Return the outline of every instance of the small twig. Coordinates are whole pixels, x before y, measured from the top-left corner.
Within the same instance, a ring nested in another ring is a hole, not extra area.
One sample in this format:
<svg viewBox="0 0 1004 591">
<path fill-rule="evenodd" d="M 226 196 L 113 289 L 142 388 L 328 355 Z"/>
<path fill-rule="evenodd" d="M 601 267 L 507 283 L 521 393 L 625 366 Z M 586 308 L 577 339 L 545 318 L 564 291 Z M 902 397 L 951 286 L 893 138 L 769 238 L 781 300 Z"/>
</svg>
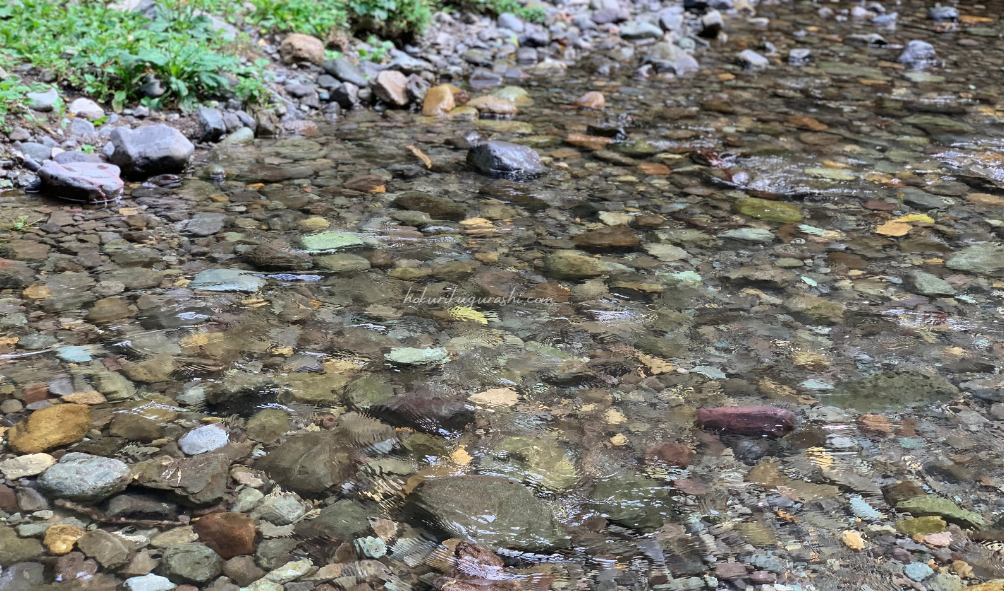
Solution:
<svg viewBox="0 0 1004 591">
<path fill-rule="evenodd" d="M 120 525 L 133 525 L 145 527 L 180 526 L 188 525 L 188 522 L 177 521 L 155 520 L 143 520 L 114 517 L 109 517 L 97 508 L 84 506 L 64 499 L 57 499 L 55 502 L 56 505 L 85 515 L 96 521 L 104 523 Z"/>
</svg>

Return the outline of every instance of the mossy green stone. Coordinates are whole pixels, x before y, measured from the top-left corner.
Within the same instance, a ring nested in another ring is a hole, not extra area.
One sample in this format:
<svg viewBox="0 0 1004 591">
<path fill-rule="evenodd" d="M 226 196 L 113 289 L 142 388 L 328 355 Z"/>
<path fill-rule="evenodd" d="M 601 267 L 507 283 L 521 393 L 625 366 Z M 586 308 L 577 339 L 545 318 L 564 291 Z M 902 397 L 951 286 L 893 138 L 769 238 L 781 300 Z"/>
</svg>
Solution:
<svg viewBox="0 0 1004 591">
<path fill-rule="evenodd" d="M 949 118 L 944 116 L 927 114 L 915 114 L 903 119 L 902 123 L 917 127 L 932 135 L 949 134 L 962 134 L 972 132 L 972 127 L 964 122 Z"/>
<path fill-rule="evenodd" d="M 959 390 L 944 378 L 915 372 L 902 371 L 879 374 L 856 380 L 848 380 L 837 385 L 827 396 L 828 403 L 841 408 L 852 408 L 864 412 L 892 409 L 900 410 L 905 407 L 949 401 L 958 396 Z"/>
<path fill-rule="evenodd" d="M 900 502 L 896 506 L 896 510 L 909 513 L 915 516 L 939 516 L 949 522 L 955 523 L 961 526 L 979 529 L 985 527 L 986 523 L 982 516 L 973 512 L 963 509 L 950 500 L 935 495 L 917 496 Z"/>
<path fill-rule="evenodd" d="M 932 515 L 913 518 L 909 518 L 898 521 L 895 525 L 898 530 L 909 536 L 930 534 L 942 532 L 947 528 L 947 524 L 945 520 L 937 516 Z"/>
<path fill-rule="evenodd" d="M 345 397 L 348 404 L 356 409 L 364 409 L 385 402 L 394 397 L 393 387 L 387 382 L 373 376 L 366 376 L 355 380 L 348 385 L 345 390 Z"/>
<path fill-rule="evenodd" d="M 249 419 L 246 429 L 246 433 L 251 439 L 265 443 L 275 443 L 284 435 L 289 431 L 291 427 L 288 414 L 285 410 L 277 409 L 263 409 Z"/>
<path fill-rule="evenodd" d="M 762 220 L 784 223 L 794 223 L 802 220 L 802 215 L 797 206 L 784 202 L 767 200 L 758 198 L 749 197 L 740 200 L 735 205 L 735 209 L 738 213 Z"/>
</svg>

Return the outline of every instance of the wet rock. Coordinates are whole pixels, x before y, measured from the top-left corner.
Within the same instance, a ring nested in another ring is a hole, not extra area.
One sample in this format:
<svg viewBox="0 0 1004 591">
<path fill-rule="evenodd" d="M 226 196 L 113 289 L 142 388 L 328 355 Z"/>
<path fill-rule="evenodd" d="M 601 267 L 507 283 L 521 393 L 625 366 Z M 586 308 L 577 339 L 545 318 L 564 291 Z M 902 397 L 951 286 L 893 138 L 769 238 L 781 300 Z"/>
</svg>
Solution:
<svg viewBox="0 0 1004 591">
<path fill-rule="evenodd" d="M 88 312 L 86 318 L 91 322 L 98 324 L 110 323 L 132 317 L 136 315 L 137 311 L 136 307 L 129 304 L 121 298 L 111 297 L 96 301 L 94 305 Z"/>
<path fill-rule="evenodd" d="M 785 409 L 767 406 L 751 406 L 747 407 L 728 407 L 702 408 L 698 410 L 697 420 L 703 427 L 736 434 L 757 436 L 767 435 L 778 437 L 786 435 L 796 428 L 797 422 L 793 413 Z"/>
<path fill-rule="evenodd" d="M 323 432 L 309 433 L 291 436 L 257 463 L 257 467 L 265 472 L 274 480 L 286 488 L 297 492 L 314 494 L 323 492 L 342 483 L 354 473 L 355 467 L 349 456 L 351 449 L 344 432 L 337 430 Z"/>
<path fill-rule="evenodd" d="M 987 243 L 967 247 L 957 252 L 946 261 L 946 266 L 951 269 L 981 274 L 992 274 L 1004 269 L 1004 246 Z"/>
<path fill-rule="evenodd" d="M 603 110 L 605 107 L 605 98 L 602 93 L 595 91 L 591 91 L 584 94 L 578 99 L 576 100 L 575 104 L 581 108 L 597 110 Z"/>
<path fill-rule="evenodd" d="M 121 367 L 122 372 L 131 380 L 135 382 L 151 383 L 164 382 L 170 379 L 171 373 L 175 370 L 174 359 L 170 354 L 154 354 L 143 360 L 134 362 L 127 362 Z"/>
<path fill-rule="evenodd" d="M 442 348 L 395 348 L 385 355 L 385 359 L 390 362 L 405 365 L 424 365 L 440 363 L 444 361 L 448 358 L 448 353 L 446 349 Z"/>
<path fill-rule="evenodd" d="M 460 221 L 467 217 L 467 207 L 448 198 L 415 191 L 409 191 L 400 194 L 394 201 L 394 205 L 403 209 L 425 212 L 433 219 Z"/>
<path fill-rule="evenodd" d="M 42 183 L 42 190 L 53 196 L 69 200 L 97 203 L 118 199 L 121 195 L 124 185 L 120 176 L 121 170 L 115 165 L 88 162 L 80 162 L 61 164 L 51 160 L 44 162 L 38 173 Z"/>
<path fill-rule="evenodd" d="M 770 62 L 768 58 L 750 49 L 746 49 L 739 53 L 737 57 L 738 62 L 747 70 L 760 70 L 769 66 Z"/>
<path fill-rule="evenodd" d="M 315 518 L 299 522 L 295 529 L 296 535 L 308 538 L 329 538 L 337 540 L 352 540 L 368 531 L 370 527 L 369 519 L 376 511 L 375 507 L 365 505 L 356 500 L 342 499 L 322 509 Z"/>
<path fill-rule="evenodd" d="M 135 484 L 142 487 L 165 491 L 172 494 L 175 499 L 187 505 L 198 506 L 212 505 L 220 501 L 226 493 L 228 480 L 227 472 L 232 460 L 223 454 L 206 453 L 192 458 L 178 459 L 162 457 L 134 465 Z"/>
<path fill-rule="evenodd" d="M 395 426 L 412 428 L 431 433 L 462 431 L 467 425 L 474 421 L 474 413 L 462 394 L 458 394 L 446 387 L 428 386 L 393 397 L 385 402 L 371 406 L 370 411 Z"/>
<path fill-rule="evenodd" d="M 921 69 L 931 67 L 936 64 L 936 53 L 934 48 L 930 43 L 919 40 L 911 40 L 907 44 L 904 50 L 898 58 L 898 62 L 909 68 L 916 69 Z"/>
<path fill-rule="evenodd" d="M 873 411 L 950 401 L 959 395 L 959 390 L 944 378 L 910 371 L 904 371 L 880 374 L 865 378 L 843 381 L 826 395 L 828 403 L 844 408 L 854 408 L 860 411 Z"/>
<path fill-rule="evenodd" d="M 409 100 L 406 89 L 408 81 L 405 75 L 400 72 L 393 70 L 384 70 L 377 75 L 373 86 L 374 92 L 379 99 L 394 106 L 401 107 L 408 106 Z"/>
<path fill-rule="evenodd" d="M 218 424 L 214 424 L 196 428 L 190 431 L 178 439 L 178 447 L 185 453 L 189 455 L 196 455 L 216 450 L 226 445 L 229 441 L 229 434 L 223 426 Z"/>
<path fill-rule="evenodd" d="M 278 409 L 263 409 L 254 415 L 248 422 L 245 432 L 252 439 L 269 444 L 275 443 L 290 430 L 291 426 L 288 413 L 284 410 Z"/>
<path fill-rule="evenodd" d="M 303 248 L 309 252 L 322 252 L 357 246 L 362 246 L 365 242 L 357 235 L 352 233 L 336 231 L 329 231 L 300 237 L 300 243 Z"/>
<path fill-rule="evenodd" d="M 538 176 L 546 172 L 537 152 L 526 146 L 500 141 L 489 141 L 477 145 L 469 149 L 467 157 L 467 163 L 481 173 L 495 177 L 501 176 L 517 180 L 530 178 Z"/>
<path fill-rule="evenodd" d="M 257 566 L 253 558 L 249 556 L 238 556 L 226 561 L 223 567 L 223 574 L 242 587 L 246 587 L 265 576 L 266 572 Z"/>
<path fill-rule="evenodd" d="M 254 130 L 249 127 L 243 127 L 231 133 L 220 142 L 219 146 L 230 146 L 252 144 L 255 138 Z"/>
<path fill-rule="evenodd" d="M 82 552 L 75 551 L 60 557 L 56 562 L 55 569 L 55 576 L 62 581 L 72 581 L 79 578 L 88 579 L 92 577 L 96 574 L 98 567 L 97 563 L 91 559 L 87 559 Z"/>
<path fill-rule="evenodd" d="M 978 514 L 961 508 L 950 500 L 934 495 L 923 495 L 901 501 L 896 504 L 896 510 L 906 512 L 916 516 L 939 516 L 947 521 L 968 528 L 981 529 L 986 526 L 986 521 Z"/>
<path fill-rule="evenodd" d="M 944 6 L 940 4 L 934 4 L 936 5 L 929 8 L 927 14 L 928 19 L 938 22 L 954 22 L 959 20 L 959 12 L 957 8 L 953 6 Z"/>
<path fill-rule="evenodd" d="M 355 380 L 346 387 L 345 394 L 346 401 L 355 409 L 363 409 L 389 401 L 395 394 L 392 386 L 384 380 L 371 376 L 367 376 Z"/>
<path fill-rule="evenodd" d="M 198 543 L 189 543 L 171 546 L 165 549 L 160 567 L 162 574 L 173 582 L 178 583 L 199 584 L 206 583 L 218 576 L 222 571 L 223 561 L 218 554 L 204 544 Z"/>
<path fill-rule="evenodd" d="M 287 242 L 275 240 L 263 243 L 256 246 L 244 255 L 244 260 L 262 270 L 309 270 L 313 265 L 309 254 L 293 249 Z"/>
<path fill-rule="evenodd" d="M 31 591 L 42 586 L 44 582 L 44 567 L 41 563 L 33 562 L 25 562 L 12 565 L 0 574 L 0 590 L 5 591 Z"/>
<path fill-rule="evenodd" d="M 165 125 L 155 125 L 132 130 L 122 127 L 114 128 L 110 137 L 113 149 L 110 159 L 112 163 L 118 166 L 127 177 L 139 179 L 166 173 L 177 173 L 183 171 L 194 151 L 194 145 L 178 131 Z"/>
<path fill-rule="evenodd" d="M 204 142 L 217 142 L 228 132 L 221 112 L 216 109 L 205 107 L 200 107 L 196 109 L 195 114 L 201 129 L 201 135 L 199 141 Z"/>
<path fill-rule="evenodd" d="M 43 554 L 44 548 L 39 540 L 32 538 L 20 538 L 12 527 L 5 524 L 0 524 L 0 567 L 7 568 L 14 564 L 29 561 Z"/>
<path fill-rule="evenodd" d="M 110 517 L 128 517 L 150 519 L 173 520 L 177 514 L 177 506 L 173 503 L 166 502 L 151 496 L 127 493 L 114 496 L 105 504 L 105 514 Z"/>
<path fill-rule="evenodd" d="M 432 479 L 420 484 L 409 497 L 409 505 L 417 519 L 427 526 L 455 537 L 476 539 L 489 546 L 535 551 L 544 551 L 568 546 L 568 540 L 562 527 L 547 504 L 539 499 L 517 482 L 499 478 L 483 476 L 461 476 Z"/>
<path fill-rule="evenodd" d="M 839 324 L 843 319 L 844 308 L 843 304 L 810 294 L 802 294 L 784 301 L 784 307 L 797 319 L 802 320 L 810 324 L 823 325 Z"/>
<path fill-rule="evenodd" d="M 633 249 L 639 246 L 640 240 L 637 234 L 624 225 L 609 226 L 585 232 L 576 236 L 573 241 L 577 247 L 587 250 L 596 250 L 601 251 L 610 250 Z"/>
<path fill-rule="evenodd" d="M 518 108 L 514 104 L 507 100 L 492 96 L 480 96 L 468 101 L 465 106 L 477 109 L 482 116 L 488 115 L 511 116 L 517 114 Z"/>
<path fill-rule="evenodd" d="M 257 530 L 251 519 L 246 515 L 239 513 L 213 513 L 200 518 L 194 525 L 194 530 L 199 535 L 199 540 L 218 554 L 224 559 L 229 559 L 237 556 L 254 554 L 256 547 Z"/>
<path fill-rule="evenodd" d="M 13 450 L 21 454 L 44 452 L 79 441 L 84 437 L 91 425 L 91 409 L 85 405 L 63 404 L 36 411 L 26 420 L 12 427 L 8 433 L 8 443 Z"/>
<path fill-rule="evenodd" d="M 767 221 L 786 223 L 794 223 L 802 220 L 802 214 L 798 207 L 787 202 L 773 201 L 750 197 L 742 199 L 735 204 L 735 210 L 741 214 Z"/>
<path fill-rule="evenodd" d="M 188 287 L 199 290 L 223 292 L 233 291 L 242 292 L 256 292 L 266 284 L 266 280 L 253 274 L 249 271 L 234 269 L 210 269 L 201 272 L 193 278 Z"/>
<path fill-rule="evenodd" d="M 87 532 L 77 540 L 77 546 L 85 555 L 96 560 L 103 568 L 114 568 L 126 564 L 130 556 L 130 546 L 126 540 L 118 536 L 100 529 L 96 529 Z"/>
<path fill-rule="evenodd" d="M 644 532 L 652 532 L 662 527 L 669 515 L 670 494 L 666 487 L 651 479 L 633 474 L 623 474 L 601 479 L 596 483 L 590 495 L 589 506 L 614 523 Z"/>
<path fill-rule="evenodd" d="M 896 528 L 900 531 L 909 536 L 933 534 L 945 531 L 947 527 L 947 522 L 939 516 L 933 515 L 920 517 L 903 519 L 896 522 Z"/>
<path fill-rule="evenodd" d="M 915 126 L 932 135 L 956 135 L 970 133 L 973 128 L 965 122 L 939 115 L 925 114 L 915 114 L 901 120 L 902 123 Z"/>
<path fill-rule="evenodd" d="M 372 267 L 370 261 L 363 257 L 356 255 L 345 253 L 317 257 L 314 262 L 319 268 L 334 272 L 348 272 L 366 270 Z"/>
<path fill-rule="evenodd" d="M 944 296 L 954 296 L 957 292 L 948 282 L 934 275 L 918 270 L 914 270 L 907 274 L 904 281 L 911 291 L 922 295 L 935 297 Z"/>
<path fill-rule="evenodd" d="M 570 250 L 557 250 L 548 255 L 544 262 L 544 268 L 547 274 L 553 277 L 561 279 L 585 279 L 593 277 L 597 277 L 615 270 L 615 267 L 598 259 Z"/>
<path fill-rule="evenodd" d="M 279 49 L 283 62 L 289 64 L 300 62 L 309 62 L 319 66 L 325 62 L 325 51 L 324 44 L 320 39 L 304 34 L 294 33 L 287 36 L 282 42 Z"/>
<path fill-rule="evenodd" d="M 54 465 L 47 470 L 39 479 L 40 485 L 50 496 L 84 502 L 93 502 L 102 500 L 125 489 L 131 479 L 131 473 L 129 467 L 119 460 L 81 453 L 70 452 L 66 454 Z"/>
<path fill-rule="evenodd" d="M 658 24 L 646 21 L 629 21 L 622 24 L 619 28 L 620 35 L 625 39 L 657 39 L 663 37 L 663 30 Z"/>
</svg>

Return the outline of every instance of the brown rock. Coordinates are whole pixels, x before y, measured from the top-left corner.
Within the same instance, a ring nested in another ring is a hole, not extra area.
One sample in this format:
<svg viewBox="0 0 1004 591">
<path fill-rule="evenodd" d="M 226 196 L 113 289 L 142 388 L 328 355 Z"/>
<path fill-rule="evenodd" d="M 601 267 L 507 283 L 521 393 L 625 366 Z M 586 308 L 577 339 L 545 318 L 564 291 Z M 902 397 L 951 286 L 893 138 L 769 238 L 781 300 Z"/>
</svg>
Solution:
<svg viewBox="0 0 1004 591">
<path fill-rule="evenodd" d="M 616 226 L 609 226 L 585 232 L 576 236 L 573 241 L 577 247 L 590 250 L 634 249 L 640 244 L 640 239 L 628 226 L 618 225 Z"/>
<path fill-rule="evenodd" d="M 601 92 L 595 91 L 590 91 L 581 96 L 575 103 L 578 107 L 597 110 L 603 110 L 605 107 L 605 97 Z"/>
<path fill-rule="evenodd" d="M 649 463 L 658 464 L 664 464 L 675 467 L 686 468 L 694 454 L 693 449 L 689 445 L 682 443 L 667 443 L 654 447 L 648 450 L 647 457 Z"/>
<path fill-rule="evenodd" d="M 865 414 L 858 417 L 858 427 L 865 431 L 885 433 L 891 433 L 895 430 L 887 417 L 875 414 Z"/>
<path fill-rule="evenodd" d="M 0 484 L 0 510 L 9 513 L 16 513 L 18 510 L 16 495 L 12 488 L 4 484 Z"/>
<path fill-rule="evenodd" d="M 147 383 L 151 383 L 167 381 L 174 369 L 174 359 L 171 355 L 165 354 L 155 354 L 144 360 L 137 362 L 127 362 L 122 366 L 122 371 L 130 380 Z"/>
<path fill-rule="evenodd" d="M 257 530 L 251 518 L 241 513 L 213 513 L 200 518 L 194 525 L 194 530 L 199 536 L 200 541 L 220 555 L 223 559 L 230 559 L 236 556 L 254 554 L 256 547 L 256 540 Z"/>
<path fill-rule="evenodd" d="M 93 559 L 87 559 L 82 552 L 74 551 L 60 557 L 56 562 L 55 575 L 57 580 L 66 582 L 80 578 L 87 579 L 91 577 L 97 573 L 98 565 Z"/>
<path fill-rule="evenodd" d="M 507 100 L 491 96 L 481 96 L 470 100 L 466 106 L 475 108 L 482 114 L 507 115 L 515 115 L 518 111 L 516 105 Z"/>
<path fill-rule="evenodd" d="M 242 587 L 246 587 L 255 581 L 264 577 L 267 573 L 256 565 L 253 557 L 247 556 L 237 556 L 237 557 L 227 560 L 223 567 L 223 574 Z"/>
<path fill-rule="evenodd" d="M 393 70 L 384 70 L 378 74 L 374 82 L 374 92 L 379 99 L 394 106 L 401 107 L 407 106 L 409 101 L 406 90 L 407 82 L 407 78 L 400 72 Z"/>
<path fill-rule="evenodd" d="M 438 117 L 448 114 L 456 105 L 454 95 L 449 85 L 444 84 L 430 88 L 427 92 L 423 102 L 422 114 L 426 116 Z"/>
<path fill-rule="evenodd" d="M 309 35 L 295 33 L 286 37 L 280 45 L 280 53 L 284 62 L 288 64 L 292 63 L 305 61 L 320 65 L 325 61 L 325 51 L 324 44 L 321 40 Z"/>
<path fill-rule="evenodd" d="M 8 434 L 9 445 L 16 452 L 23 454 L 44 452 L 82 440 L 91 425 L 91 412 L 89 406 L 72 404 L 61 404 L 34 412 L 28 419 L 12 427 Z"/>
<path fill-rule="evenodd" d="M 613 138 L 598 136 L 592 136 L 579 133 L 571 133 L 564 139 L 568 144 L 592 150 L 601 150 L 606 146 L 614 142 Z"/>
<path fill-rule="evenodd" d="M 100 529 L 96 529 L 87 532 L 77 540 L 77 545 L 84 554 L 94 559 L 102 566 L 106 568 L 112 568 L 126 564 L 130 556 L 130 549 L 129 544 L 125 539 Z"/>
<path fill-rule="evenodd" d="M 899 502 L 916 497 L 926 495 L 926 491 L 917 484 L 911 481 L 898 481 L 882 487 L 882 494 L 887 503 L 892 506 L 896 506 Z"/>
<path fill-rule="evenodd" d="M 819 132 L 827 130 L 828 126 L 811 117 L 803 115 L 792 115 L 786 118 L 786 123 L 795 127 L 812 131 Z"/>
<path fill-rule="evenodd" d="M 98 323 L 105 323 L 112 322 L 135 316 L 137 312 L 137 308 L 119 297 L 109 297 L 97 301 L 89 311 L 86 318 L 91 322 Z"/>
<path fill-rule="evenodd" d="M 768 406 L 751 406 L 747 407 L 726 407 L 700 408 L 697 413 L 698 423 L 705 427 L 736 434 L 760 436 L 769 435 L 778 437 L 786 435 L 796 428 L 796 419 L 794 414 L 789 410 Z"/>
</svg>

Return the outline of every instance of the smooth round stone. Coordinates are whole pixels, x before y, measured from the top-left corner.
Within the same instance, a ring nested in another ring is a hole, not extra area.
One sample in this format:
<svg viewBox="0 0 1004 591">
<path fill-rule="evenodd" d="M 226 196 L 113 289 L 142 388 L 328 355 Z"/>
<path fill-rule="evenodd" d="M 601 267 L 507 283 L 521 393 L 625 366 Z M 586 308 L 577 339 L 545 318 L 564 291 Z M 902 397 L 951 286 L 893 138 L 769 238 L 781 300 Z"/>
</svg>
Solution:
<svg viewBox="0 0 1004 591">
<path fill-rule="evenodd" d="M 38 480 L 43 489 L 52 496 L 78 501 L 100 501 L 125 489 L 132 477 L 128 465 L 116 459 L 81 453 L 72 452 L 64 455 L 59 462 L 47 469 Z"/>
<path fill-rule="evenodd" d="M 169 591 L 178 587 L 168 579 L 151 573 L 144 576 L 128 578 L 125 582 L 125 587 L 130 591 Z"/>
<path fill-rule="evenodd" d="M 224 428 L 218 425 L 207 425 L 192 430 L 187 433 L 178 440 L 178 446 L 185 453 L 189 455 L 197 455 L 218 449 L 226 445 L 229 441 L 229 434 Z"/>
</svg>

